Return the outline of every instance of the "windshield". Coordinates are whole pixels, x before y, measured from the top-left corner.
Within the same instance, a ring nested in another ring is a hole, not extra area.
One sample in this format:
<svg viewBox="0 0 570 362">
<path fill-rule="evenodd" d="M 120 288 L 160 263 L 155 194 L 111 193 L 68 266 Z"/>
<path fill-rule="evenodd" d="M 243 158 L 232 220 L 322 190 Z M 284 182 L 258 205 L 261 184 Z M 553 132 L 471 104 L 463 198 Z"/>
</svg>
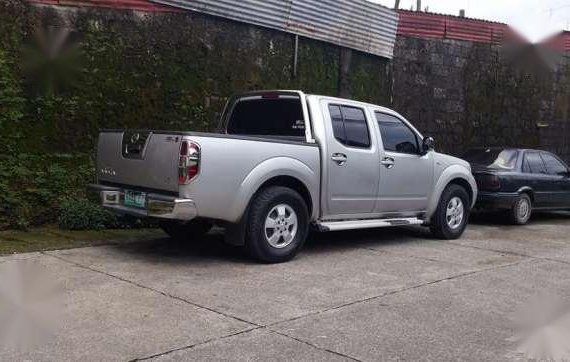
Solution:
<svg viewBox="0 0 570 362">
<path fill-rule="evenodd" d="M 516 167 L 516 163 L 518 158 L 518 151 L 514 150 L 490 149 L 474 149 L 466 152 L 462 158 L 472 164 L 483 166 L 490 168 L 512 170 Z"/>
</svg>

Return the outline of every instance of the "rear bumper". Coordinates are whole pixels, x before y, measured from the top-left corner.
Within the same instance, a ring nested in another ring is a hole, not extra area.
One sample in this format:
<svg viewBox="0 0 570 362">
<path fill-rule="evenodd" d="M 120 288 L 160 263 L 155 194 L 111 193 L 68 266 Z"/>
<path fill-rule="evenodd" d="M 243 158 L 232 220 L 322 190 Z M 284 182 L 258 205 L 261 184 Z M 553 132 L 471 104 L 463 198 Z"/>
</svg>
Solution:
<svg viewBox="0 0 570 362">
<path fill-rule="evenodd" d="M 144 218 L 147 217 L 154 218 L 178 220 L 189 220 L 194 219 L 197 215 L 197 210 L 194 201 L 190 199 L 181 199 L 173 196 L 151 193 L 146 193 L 146 204 L 144 208 L 137 208 L 124 205 L 124 199 L 125 189 L 97 184 L 89 184 L 88 189 L 99 194 L 101 198 L 102 206 L 117 213 L 126 214 Z"/>
<path fill-rule="evenodd" d="M 503 193 L 483 192 L 479 192 L 476 205 L 475 206 L 476 209 L 492 209 L 511 209 L 519 197 L 519 193 Z"/>
</svg>

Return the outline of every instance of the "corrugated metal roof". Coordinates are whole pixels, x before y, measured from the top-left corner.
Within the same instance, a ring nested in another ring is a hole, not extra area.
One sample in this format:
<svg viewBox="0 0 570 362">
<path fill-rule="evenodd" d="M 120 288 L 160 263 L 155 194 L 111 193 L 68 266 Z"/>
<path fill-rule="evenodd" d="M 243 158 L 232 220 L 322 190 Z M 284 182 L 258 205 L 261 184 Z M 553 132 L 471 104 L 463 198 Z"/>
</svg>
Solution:
<svg viewBox="0 0 570 362">
<path fill-rule="evenodd" d="M 47 5 L 72 6 L 79 7 L 98 7 L 120 9 L 126 9 L 150 12 L 166 12 L 179 11 L 178 9 L 164 5 L 154 3 L 147 0 L 28 0 L 29 2 Z"/>
<path fill-rule="evenodd" d="M 399 10 L 400 18 L 398 29 L 398 35 L 415 37 L 440 38 L 499 44 L 508 39 L 520 39 L 512 29 L 506 24 L 477 19 L 447 15 L 403 10 Z"/>
<path fill-rule="evenodd" d="M 539 44 L 553 50 L 565 53 L 570 53 L 570 31 L 561 31 L 561 32 L 547 39 Z"/>
<path fill-rule="evenodd" d="M 261 26 L 292 33 L 373 54 L 389 58 L 393 58 L 393 50 L 398 24 L 398 14 L 390 9 L 364 0 L 220 0 L 216 1 L 204 0 L 151 0 L 154 2 Z"/>
</svg>

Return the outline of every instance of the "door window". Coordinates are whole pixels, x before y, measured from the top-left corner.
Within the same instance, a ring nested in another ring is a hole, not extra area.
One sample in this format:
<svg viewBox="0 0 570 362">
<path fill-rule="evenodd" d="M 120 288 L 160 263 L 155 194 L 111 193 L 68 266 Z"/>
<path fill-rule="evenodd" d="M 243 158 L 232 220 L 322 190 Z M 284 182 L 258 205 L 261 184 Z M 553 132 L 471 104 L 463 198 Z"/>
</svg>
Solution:
<svg viewBox="0 0 570 362">
<path fill-rule="evenodd" d="M 419 154 L 419 145 L 418 138 L 415 132 L 412 130 L 398 118 L 390 115 L 378 112 L 375 112 L 376 118 L 380 129 L 383 145 L 385 150 L 394 152 L 410 154 Z"/>
<path fill-rule="evenodd" d="M 562 175 L 568 172 L 568 170 L 566 166 L 559 160 L 554 156 L 550 154 L 546 153 L 541 154 L 545 164 L 547 173 L 551 175 Z"/>
<path fill-rule="evenodd" d="M 537 174 L 546 173 L 543 161 L 538 152 L 530 152 L 525 154 L 525 161 L 523 165 L 523 171 L 526 173 L 532 173 Z"/>
<path fill-rule="evenodd" d="M 350 147 L 365 148 L 370 148 L 370 138 L 365 115 L 362 109 L 354 107 L 334 105 L 329 105 L 329 111 L 333 128 L 333 132 L 336 139 L 343 144 Z"/>
</svg>

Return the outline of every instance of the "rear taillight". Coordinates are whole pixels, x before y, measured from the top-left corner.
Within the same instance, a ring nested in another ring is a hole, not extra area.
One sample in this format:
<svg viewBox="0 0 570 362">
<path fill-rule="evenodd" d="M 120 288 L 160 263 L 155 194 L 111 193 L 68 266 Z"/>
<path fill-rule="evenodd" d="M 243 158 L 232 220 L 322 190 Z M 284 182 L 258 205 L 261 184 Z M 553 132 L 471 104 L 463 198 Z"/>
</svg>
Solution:
<svg viewBox="0 0 570 362">
<path fill-rule="evenodd" d="M 500 179 L 497 175 L 487 174 L 483 174 L 481 175 L 477 175 L 476 177 L 477 185 L 480 190 L 489 191 L 495 191 L 500 189 L 501 187 L 501 183 Z"/>
<path fill-rule="evenodd" d="M 196 144 L 192 142 L 188 141 L 182 141 L 180 149 L 179 160 L 179 184 L 183 185 L 191 182 L 193 178 L 197 176 L 199 172 L 200 162 L 200 147 Z"/>
</svg>

